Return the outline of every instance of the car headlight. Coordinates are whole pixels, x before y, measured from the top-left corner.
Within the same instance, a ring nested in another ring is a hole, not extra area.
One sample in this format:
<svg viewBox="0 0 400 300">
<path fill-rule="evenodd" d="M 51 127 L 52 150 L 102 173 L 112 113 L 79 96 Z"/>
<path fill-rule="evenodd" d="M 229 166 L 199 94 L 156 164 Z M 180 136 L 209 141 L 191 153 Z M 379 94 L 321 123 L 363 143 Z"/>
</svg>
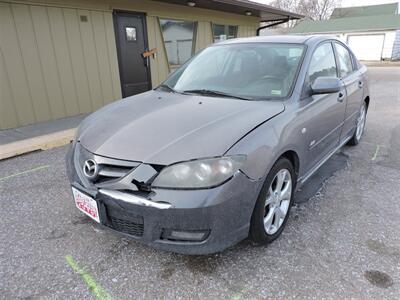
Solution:
<svg viewBox="0 0 400 300">
<path fill-rule="evenodd" d="M 190 189 L 214 187 L 223 183 L 233 176 L 236 171 L 238 171 L 241 166 L 246 160 L 246 156 L 242 155 L 234 155 L 236 156 L 231 156 L 212 158 L 178 163 L 164 168 L 154 180 L 152 184 L 153 187 Z"/>
</svg>

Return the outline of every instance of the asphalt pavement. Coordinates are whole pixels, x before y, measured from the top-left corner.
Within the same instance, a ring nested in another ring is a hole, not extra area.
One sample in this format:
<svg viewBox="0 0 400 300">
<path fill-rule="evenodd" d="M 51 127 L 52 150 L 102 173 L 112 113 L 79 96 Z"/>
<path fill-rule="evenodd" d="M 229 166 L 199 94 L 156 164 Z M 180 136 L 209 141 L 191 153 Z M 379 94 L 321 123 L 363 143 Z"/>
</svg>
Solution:
<svg viewBox="0 0 400 300">
<path fill-rule="evenodd" d="M 400 68 L 382 67 L 370 67 L 371 99 L 364 139 L 358 147 L 346 147 L 331 159 L 297 196 L 288 224 L 282 236 L 270 246 L 255 246 L 247 240 L 218 254 L 206 256 L 188 256 L 159 251 L 100 229 L 75 208 L 65 171 L 65 147 L 20 156 L 0 162 L 0 299 L 236 299 L 349 299 L 400 299 Z"/>
</svg>

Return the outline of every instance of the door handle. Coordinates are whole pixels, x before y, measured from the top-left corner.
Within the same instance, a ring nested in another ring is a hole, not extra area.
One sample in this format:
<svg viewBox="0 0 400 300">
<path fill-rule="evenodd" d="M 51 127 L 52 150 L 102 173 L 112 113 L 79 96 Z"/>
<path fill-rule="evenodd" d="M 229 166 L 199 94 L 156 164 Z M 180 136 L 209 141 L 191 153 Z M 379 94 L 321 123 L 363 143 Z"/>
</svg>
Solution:
<svg viewBox="0 0 400 300">
<path fill-rule="evenodd" d="M 144 57 L 144 63 L 145 67 L 148 67 L 149 65 L 149 57 Z"/>
<path fill-rule="evenodd" d="M 339 102 L 343 102 L 344 98 L 345 98 L 345 94 L 343 92 L 339 92 L 338 98 L 337 101 Z"/>
<path fill-rule="evenodd" d="M 358 82 L 358 87 L 361 88 L 363 87 L 364 83 L 361 81 Z"/>
<path fill-rule="evenodd" d="M 157 48 L 152 48 L 154 49 L 148 50 L 146 49 L 142 54 L 142 56 L 144 60 L 144 64 L 147 68 L 149 65 L 149 58 L 151 57 L 156 58 L 157 50 Z"/>
<path fill-rule="evenodd" d="M 145 50 L 142 54 L 141 56 L 142 56 L 145 68 L 146 67 L 148 67 L 149 60 L 149 56 L 150 56 L 149 52 L 146 48 Z"/>
</svg>

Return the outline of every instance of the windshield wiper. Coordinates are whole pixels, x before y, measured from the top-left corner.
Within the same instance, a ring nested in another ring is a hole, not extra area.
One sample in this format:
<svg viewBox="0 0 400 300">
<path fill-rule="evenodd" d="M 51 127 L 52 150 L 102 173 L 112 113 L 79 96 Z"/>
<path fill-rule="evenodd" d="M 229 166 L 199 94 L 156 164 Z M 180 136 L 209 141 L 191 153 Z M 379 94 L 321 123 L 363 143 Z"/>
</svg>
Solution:
<svg viewBox="0 0 400 300">
<path fill-rule="evenodd" d="M 167 90 L 174 93 L 177 93 L 177 91 L 168 85 L 166 84 L 162 84 L 158 86 L 157 89 L 160 88 Z"/>
<path fill-rule="evenodd" d="M 244 100 L 253 100 L 252 98 L 241 96 L 231 94 L 219 91 L 214 90 L 202 89 L 194 89 L 192 90 L 187 90 L 183 91 L 183 93 L 187 93 L 194 94 L 204 95 L 219 96 L 233 98 Z"/>
</svg>

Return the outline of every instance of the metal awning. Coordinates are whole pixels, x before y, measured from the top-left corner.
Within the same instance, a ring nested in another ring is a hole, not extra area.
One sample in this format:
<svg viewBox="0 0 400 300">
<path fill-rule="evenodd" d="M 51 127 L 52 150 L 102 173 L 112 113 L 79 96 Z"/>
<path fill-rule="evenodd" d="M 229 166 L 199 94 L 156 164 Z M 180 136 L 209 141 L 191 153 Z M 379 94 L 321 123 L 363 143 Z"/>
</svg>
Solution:
<svg viewBox="0 0 400 300">
<path fill-rule="evenodd" d="M 189 2 L 195 3 L 195 7 L 219 11 L 243 15 L 246 15 L 246 12 L 250 12 L 251 16 L 255 16 L 260 18 L 260 22 L 266 22 L 282 20 L 296 19 L 300 19 L 305 16 L 298 14 L 283 10 L 267 5 L 245 0 L 177 0 L 155 0 L 155 1 L 168 3 L 187 6 L 191 3 Z"/>
</svg>

